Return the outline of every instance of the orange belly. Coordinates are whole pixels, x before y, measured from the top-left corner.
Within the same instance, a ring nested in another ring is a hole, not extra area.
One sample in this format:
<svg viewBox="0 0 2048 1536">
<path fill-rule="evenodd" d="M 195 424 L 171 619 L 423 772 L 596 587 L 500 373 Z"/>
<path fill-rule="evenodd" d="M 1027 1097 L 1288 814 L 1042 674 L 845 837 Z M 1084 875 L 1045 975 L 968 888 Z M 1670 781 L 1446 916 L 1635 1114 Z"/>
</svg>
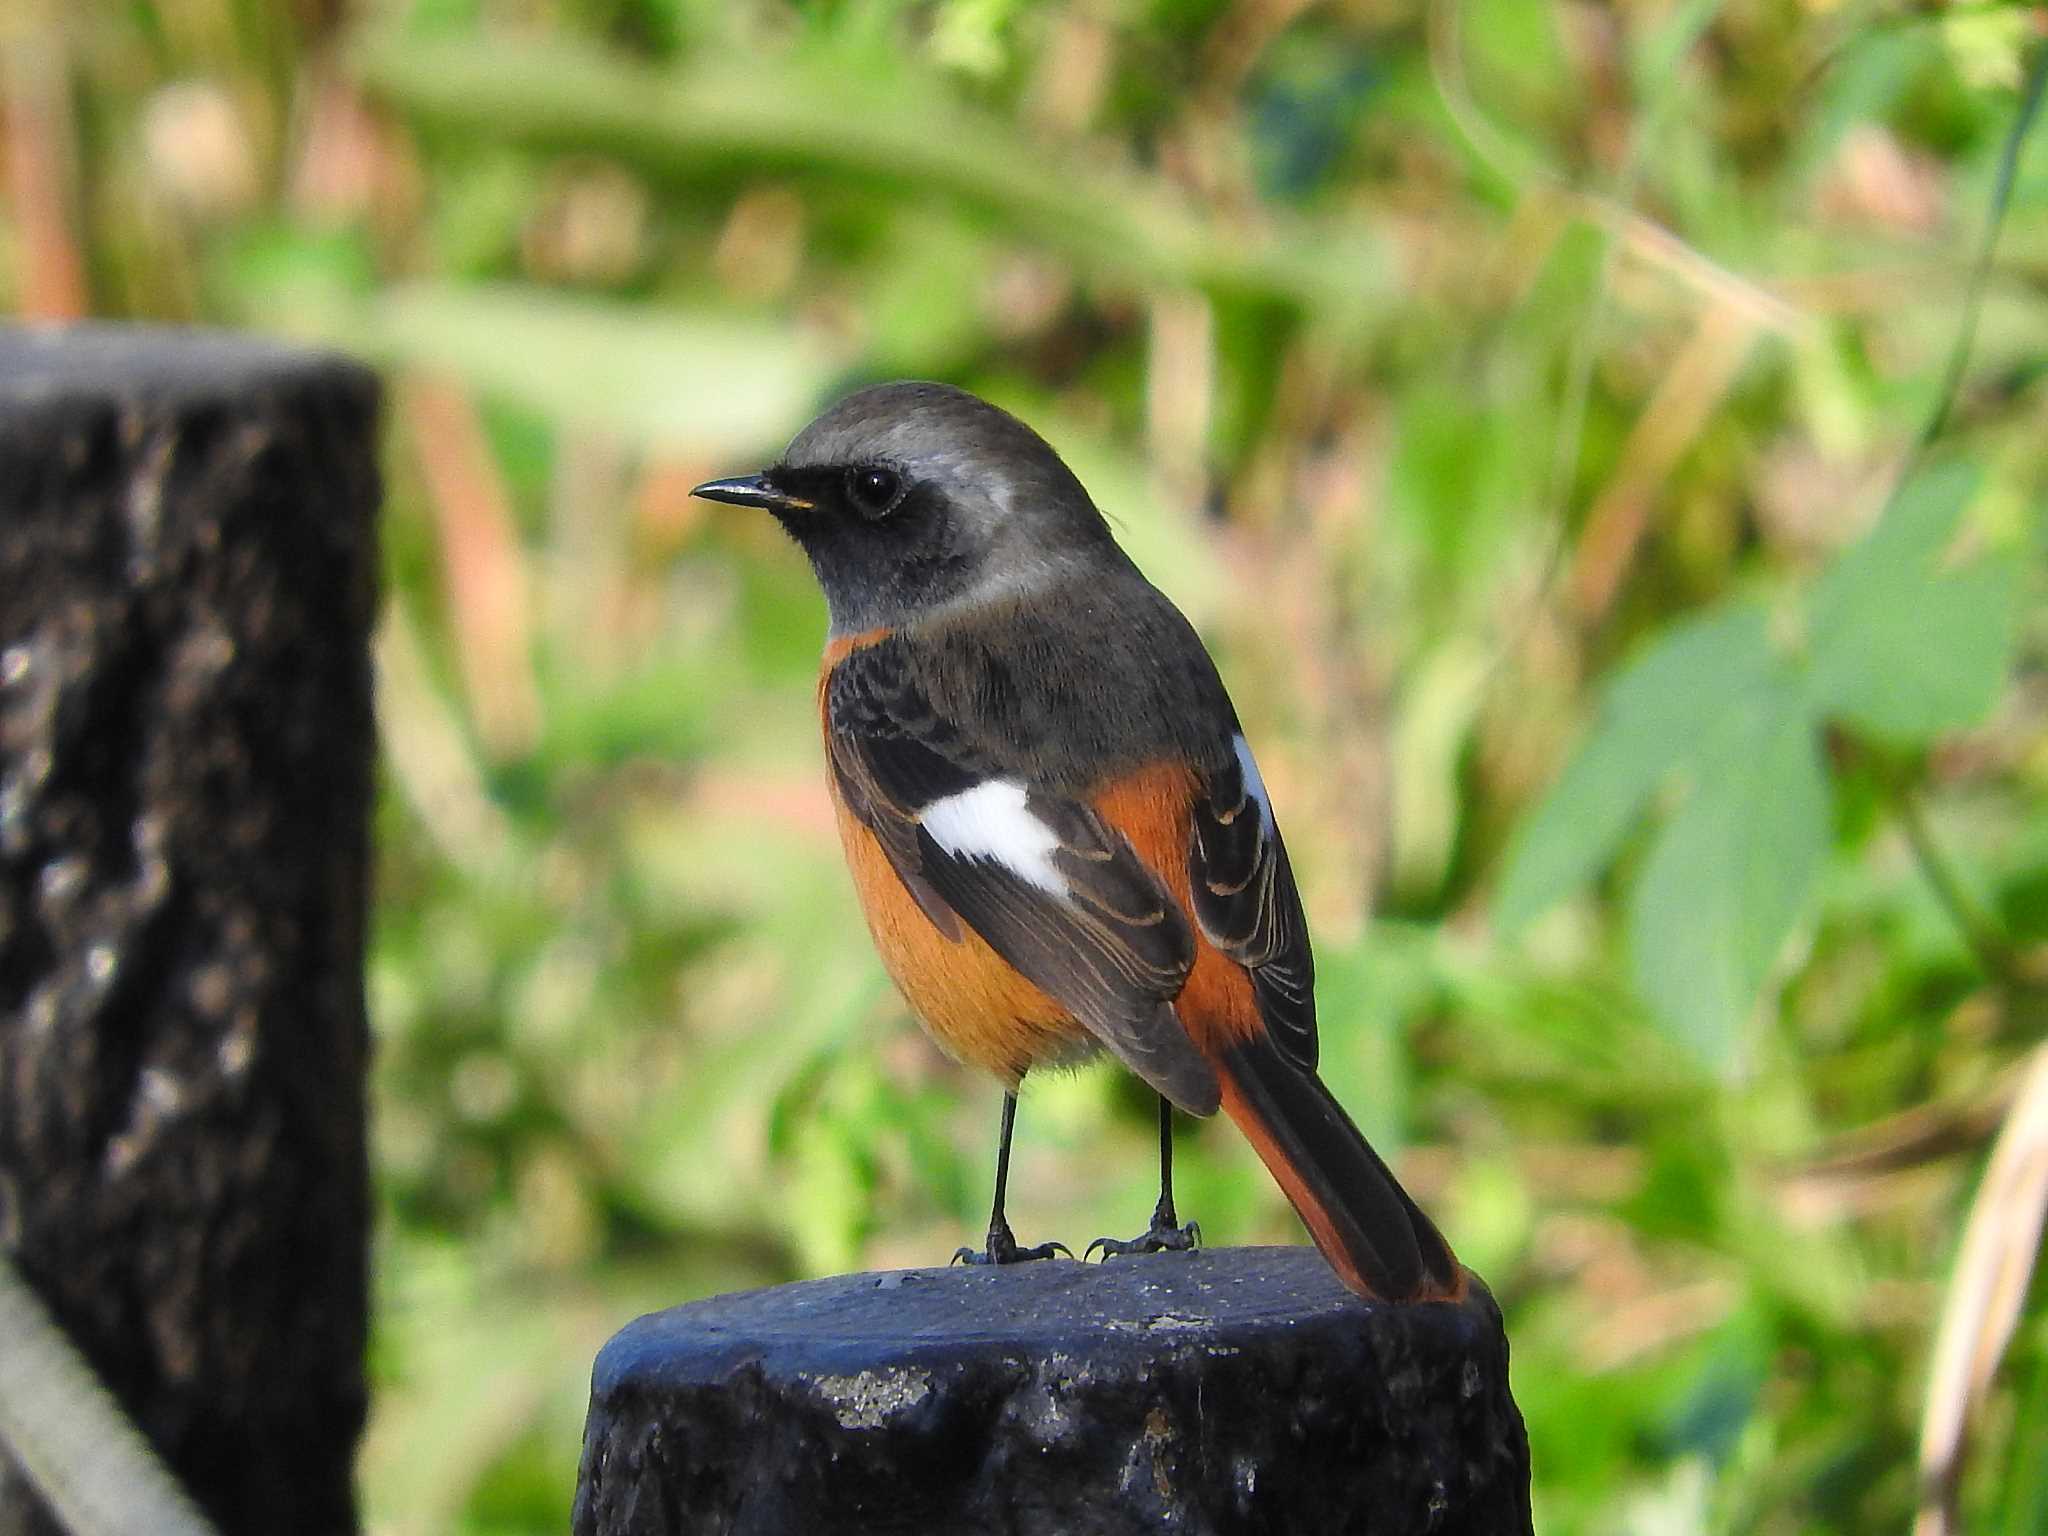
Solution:
<svg viewBox="0 0 2048 1536">
<path fill-rule="evenodd" d="M 1084 1055 L 1093 1039 L 1056 1001 L 1016 971 L 975 932 L 963 926 L 959 941 L 949 939 L 932 924 L 896 873 L 878 839 L 841 804 L 835 782 L 833 796 L 842 843 L 866 921 L 885 968 L 927 1032 L 950 1056 L 986 1070 L 1014 1089 L 1030 1067 Z"/>
</svg>

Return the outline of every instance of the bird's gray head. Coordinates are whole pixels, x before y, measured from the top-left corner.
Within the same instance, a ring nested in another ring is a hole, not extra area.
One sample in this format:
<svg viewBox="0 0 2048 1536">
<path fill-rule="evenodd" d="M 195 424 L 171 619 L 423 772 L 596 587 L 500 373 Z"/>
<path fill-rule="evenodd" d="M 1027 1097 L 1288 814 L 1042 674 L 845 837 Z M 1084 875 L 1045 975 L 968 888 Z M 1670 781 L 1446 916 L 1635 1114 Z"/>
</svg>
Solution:
<svg viewBox="0 0 2048 1536">
<path fill-rule="evenodd" d="M 709 482 L 695 492 L 710 499 L 767 508 L 806 551 L 825 594 L 835 636 L 902 626 L 946 607 L 1041 587 L 1105 557 L 1122 561 L 1106 524 L 1079 482 L 1039 434 L 1013 416 L 958 388 L 929 382 L 902 382 L 867 388 L 839 402 L 800 432 L 777 463 L 759 475 Z"/>
</svg>

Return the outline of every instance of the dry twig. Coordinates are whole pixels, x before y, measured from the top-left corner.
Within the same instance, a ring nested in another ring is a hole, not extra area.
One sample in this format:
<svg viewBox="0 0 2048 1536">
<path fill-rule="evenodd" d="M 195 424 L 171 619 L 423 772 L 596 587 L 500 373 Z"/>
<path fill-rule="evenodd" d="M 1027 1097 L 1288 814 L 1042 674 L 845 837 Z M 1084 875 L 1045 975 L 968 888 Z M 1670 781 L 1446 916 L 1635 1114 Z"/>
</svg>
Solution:
<svg viewBox="0 0 2048 1536">
<path fill-rule="evenodd" d="M 2030 1284 L 2048 1208 L 2048 1044 L 2036 1048 L 2012 1110 L 1997 1141 L 1971 1209 L 1945 1301 L 1928 1384 L 1919 1457 L 1921 1498 L 1914 1536 L 1953 1536 L 1959 1529 L 1956 1496 L 1970 1422 L 1983 1401 L 2013 1333 Z"/>
</svg>

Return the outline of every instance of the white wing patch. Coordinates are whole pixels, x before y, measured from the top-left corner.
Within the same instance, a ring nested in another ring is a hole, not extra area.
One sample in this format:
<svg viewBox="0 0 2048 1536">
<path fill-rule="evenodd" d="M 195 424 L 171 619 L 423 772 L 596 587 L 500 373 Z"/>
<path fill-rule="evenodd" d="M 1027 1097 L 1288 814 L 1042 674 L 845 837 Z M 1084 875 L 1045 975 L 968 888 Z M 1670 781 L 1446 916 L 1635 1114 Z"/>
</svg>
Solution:
<svg viewBox="0 0 2048 1536">
<path fill-rule="evenodd" d="M 1270 837 L 1275 830 L 1275 819 L 1268 793 L 1247 741 L 1241 732 L 1233 737 L 1233 747 L 1247 791 L 1260 807 L 1263 831 Z"/>
<path fill-rule="evenodd" d="M 1050 857 L 1059 842 L 1052 829 L 1028 810 L 1025 786 L 1014 780 L 989 780 L 965 791 L 931 803 L 921 814 L 920 824 L 938 846 L 953 857 L 989 860 L 998 863 L 1032 886 L 1064 900 L 1069 894 L 1068 883 Z"/>
</svg>

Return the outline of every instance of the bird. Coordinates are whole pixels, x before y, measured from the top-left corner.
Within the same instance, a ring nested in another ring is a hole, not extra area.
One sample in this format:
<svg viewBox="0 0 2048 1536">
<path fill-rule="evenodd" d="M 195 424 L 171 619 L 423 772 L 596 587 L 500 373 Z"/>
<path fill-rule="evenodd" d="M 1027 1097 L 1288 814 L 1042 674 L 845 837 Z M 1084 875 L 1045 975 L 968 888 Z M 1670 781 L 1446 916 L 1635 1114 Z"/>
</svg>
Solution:
<svg viewBox="0 0 2048 1536">
<path fill-rule="evenodd" d="M 1215 664 L 1188 619 L 1139 572 L 1081 482 L 1040 434 L 1014 415 L 950 384 L 906 380 L 863 388 L 824 410 L 766 470 L 695 486 L 697 497 L 767 511 L 808 557 L 829 616 L 817 697 L 837 827 L 867 925 L 885 968 L 920 1023 L 946 1053 L 991 1074 L 1005 1087 L 993 1203 L 985 1244 L 955 1259 L 997 1265 L 1069 1255 L 1063 1243 L 1019 1244 L 1004 1213 L 1018 1091 L 1027 1073 L 1107 1052 L 1157 1092 L 1161 1193 L 1147 1230 L 1134 1239 L 1096 1239 L 1083 1257 L 1192 1249 L 1200 1226 L 1180 1221 L 1172 1191 L 1173 1114 L 1227 1114 L 1251 1143 L 1342 1283 L 1362 1297 L 1388 1302 L 1458 1299 L 1465 1279 L 1450 1247 L 1319 1079 L 1313 962 L 1307 925 L 1271 798 Z"/>
</svg>

